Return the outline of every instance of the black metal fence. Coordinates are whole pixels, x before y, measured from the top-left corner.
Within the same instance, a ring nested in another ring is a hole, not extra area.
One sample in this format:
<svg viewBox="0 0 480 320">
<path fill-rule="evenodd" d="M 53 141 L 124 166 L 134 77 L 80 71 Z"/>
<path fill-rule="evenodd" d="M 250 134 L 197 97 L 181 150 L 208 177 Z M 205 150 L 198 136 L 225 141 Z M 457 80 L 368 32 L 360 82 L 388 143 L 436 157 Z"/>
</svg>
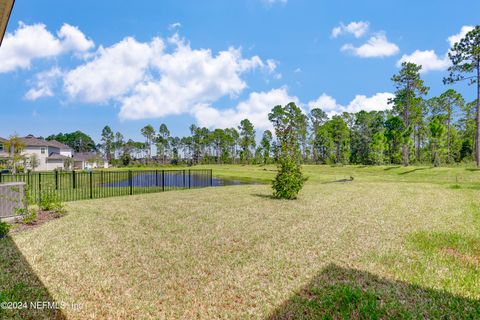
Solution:
<svg viewBox="0 0 480 320">
<path fill-rule="evenodd" d="M 199 188 L 213 186 L 212 170 L 206 169 L 187 170 L 162 170 L 96 171 L 64 172 L 60 171 L 17 174 L 0 174 L 0 182 L 25 182 L 27 186 L 27 193 L 32 201 L 40 201 L 42 197 L 55 195 L 62 201 L 71 201 L 148 193 L 182 189 Z"/>
</svg>

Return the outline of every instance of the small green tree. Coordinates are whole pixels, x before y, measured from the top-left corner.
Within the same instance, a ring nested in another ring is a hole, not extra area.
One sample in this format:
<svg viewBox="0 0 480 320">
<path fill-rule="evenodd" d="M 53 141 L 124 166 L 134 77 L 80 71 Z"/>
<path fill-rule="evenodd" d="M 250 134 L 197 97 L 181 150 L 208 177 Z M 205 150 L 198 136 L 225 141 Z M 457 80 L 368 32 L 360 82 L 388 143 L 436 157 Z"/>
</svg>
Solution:
<svg viewBox="0 0 480 320">
<path fill-rule="evenodd" d="M 429 128 L 431 136 L 431 142 L 432 162 L 435 167 L 439 167 L 441 162 L 440 155 L 441 141 L 446 131 L 446 127 L 438 117 L 435 117 L 429 124 Z"/>
<path fill-rule="evenodd" d="M 261 156 L 263 159 L 263 164 L 265 164 L 269 163 L 271 155 L 271 143 L 273 138 L 272 134 L 270 130 L 265 130 L 264 132 L 260 143 L 261 147 Z"/>
<path fill-rule="evenodd" d="M 155 135 L 155 129 L 150 125 L 146 125 L 141 129 L 141 133 L 145 138 L 146 139 L 145 143 L 147 154 L 147 158 L 150 159 L 151 157 L 151 150 L 152 140 L 154 139 Z"/>
<path fill-rule="evenodd" d="M 381 165 L 384 164 L 385 158 L 385 152 L 387 145 L 387 139 L 383 131 L 379 131 L 372 136 L 372 140 L 370 144 L 370 146 L 369 161 L 373 164 L 377 165 Z"/>
<path fill-rule="evenodd" d="M 65 158 L 63 164 L 64 162 L 64 169 L 67 170 L 73 170 L 74 165 L 74 161 L 73 158 Z M 32 169 L 33 171 L 33 168 Z"/>
<path fill-rule="evenodd" d="M 35 170 L 40 164 L 39 158 L 38 158 L 37 154 L 31 154 L 29 157 L 29 164 L 33 172 Z"/>
<path fill-rule="evenodd" d="M 19 162 L 20 163 L 22 162 L 26 159 L 25 158 L 22 154 L 23 150 L 25 146 L 21 139 L 16 135 L 12 135 L 14 136 L 10 136 L 9 140 L 6 141 L 5 145 L 5 149 L 8 150 L 9 154 L 9 167 L 14 175 L 17 173 L 20 166 Z"/>
<path fill-rule="evenodd" d="M 253 156 L 252 150 L 254 150 L 256 146 L 254 126 L 249 119 L 243 119 L 238 127 L 240 138 L 239 142 L 241 149 L 240 158 L 242 162 L 246 163 L 250 163 Z"/>
<path fill-rule="evenodd" d="M 279 169 L 272 186 L 274 191 L 273 195 L 277 198 L 286 199 L 295 199 L 305 183 L 306 179 L 303 175 L 302 171 L 297 159 L 296 159 L 290 155 L 285 155 L 279 159 Z"/>
<path fill-rule="evenodd" d="M 307 117 L 302 112 L 296 105 L 292 102 L 283 107 L 279 105 L 273 108 L 269 115 L 269 119 L 272 123 L 274 127 L 279 146 L 279 160 L 278 171 L 272 186 L 274 191 L 273 193 L 275 197 L 285 199 L 295 199 L 302 188 L 306 180 L 301 170 L 300 160 L 301 156 L 300 143 L 303 136 L 307 121 Z"/>
<path fill-rule="evenodd" d="M 113 157 L 114 149 L 114 134 L 109 126 L 108 125 L 103 128 L 101 135 L 102 147 L 104 151 L 106 157 L 109 162 L 111 162 Z"/>
</svg>

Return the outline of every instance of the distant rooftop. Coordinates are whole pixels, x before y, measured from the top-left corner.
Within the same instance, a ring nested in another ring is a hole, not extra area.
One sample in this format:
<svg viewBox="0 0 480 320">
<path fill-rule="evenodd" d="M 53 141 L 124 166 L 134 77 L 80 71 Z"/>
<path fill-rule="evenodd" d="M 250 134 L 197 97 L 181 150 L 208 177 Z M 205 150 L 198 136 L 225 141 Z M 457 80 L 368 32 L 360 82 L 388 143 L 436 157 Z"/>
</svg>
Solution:
<svg viewBox="0 0 480 320">
<path fill-rule="evenodd" d="M 106 159 L 101 155 L 97 153 L 93 152 L 80 152 L 74 154 L 73 158 L 78 161 L 82 161 L 97 160 L 95 159 L 106 161 Z"/>
<path fill-rule="evenodd" d="M 49 141 L 42 138 L 38 138 L 32 135 L 29 135 L 25 137 L 20 137 L 20 139 L 25 146 L 26 147 L 53 147 L 65 150 L 70 150 L 72 149 L 68 146 L 55 140 L 51 140 Z M 0 142 L 7 142 L 8 140 L 0 137 Z"/>
</svg>

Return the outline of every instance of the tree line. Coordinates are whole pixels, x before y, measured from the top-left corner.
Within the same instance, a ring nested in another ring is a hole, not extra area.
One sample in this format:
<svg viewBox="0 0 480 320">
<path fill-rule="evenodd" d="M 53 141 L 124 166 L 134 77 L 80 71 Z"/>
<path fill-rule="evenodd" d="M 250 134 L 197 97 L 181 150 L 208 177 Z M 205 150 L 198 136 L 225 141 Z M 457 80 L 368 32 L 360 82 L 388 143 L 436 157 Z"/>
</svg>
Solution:
<svg viewBox="0 0 480 320">
<path fill-rule="evenodd" d="M 477 86 L 477 100 L 465 101 L 461 94 L 450 88 L 438 96 L 427 98 L 429 88 L 421 77 L 421 66 L 408 62 L 403 63 L 398 73 L 392 76 L 391 80 L 395 89 L 394 96 L 389 102 L 391 110 L 335 114 L 330 117 L 322 110 L 321 105 L 306 113 L 291 103 L 286 115 L 282 106 L 274 106 L 268 117 L 276 129 L 286 117 L 293 120 L 295 135 L 285 135 L 296 140 L 294 145 L 298 145 L 298 162 L 314 164 L 357 164 L 370 165 L 393 164 L 431 164 L 436 166 L 475 161 L 480 164 L 479 136 L 480 116 L 479 102 L 480 88 L 480 27 L 478 26 L 450 49 L 449 56 L 452 63 L 444 83 L 449 84 L 465 80 Z M 182 137 L 172 136 L 166 124 L 162 124 L 156 129 L 150 124 L 141 129 L 143 141 L 126 140 L 120 132 L 114 133 L 108 125 L 104 127 L 101 134 L 101 143 L 96 145 L 90 137 L 78 131 L 70 134 L 61 134 L 48 137 L 70 145 L 75 151 L 101 150 L 110 162 L 120 165 L 128 165 L 138 163 L 185 164 L 266 164 L 278 162 L 282 143 L 270 130 L 263 131 L 259 142 L 253 123 L 248 119 L 243 119 L 237 127 L 211 129 L 190 125 L 190 135 Z M 154 145 L 156 153 L 151 152 Z"/>
</svg>

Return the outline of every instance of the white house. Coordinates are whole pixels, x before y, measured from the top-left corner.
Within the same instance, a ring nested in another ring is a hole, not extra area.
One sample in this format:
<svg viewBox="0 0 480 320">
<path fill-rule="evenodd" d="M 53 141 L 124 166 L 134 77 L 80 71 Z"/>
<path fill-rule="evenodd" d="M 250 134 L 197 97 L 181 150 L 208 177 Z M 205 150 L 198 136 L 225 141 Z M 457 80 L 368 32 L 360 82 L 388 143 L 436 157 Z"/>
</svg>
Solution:
<svg viewBox="0 0 480 320">
<path fill-rule="evenodd" d="M 49 141 L 37 138 L 31 135 L 29 135 L 20 139 L 24 146 L 22 154 L 29 158 L 33 155 L 36 155 L 38 160 L 38 165 L 34 170 L 43 171 L 49 171 L 57 169 L 67 169 L 71 162 L 69 162 L 73 155 L 73 150 L 69 147 L 57 141 Z"/>
<path fill-rule="evenodd" d="M 108 161 L 100 155 L 94 152 L 84 152 L 80 153 L 75 153 L 73 157 L 73 161 L 74 161 L 73 165 L 75 170 L 90 170 L 96 168 L 108 168 L 109 166 Z"/>
<path fill-rule="evenodd" d="M 41 138 L 37 138 L 32 135 L 20 138 L 20 139 L 24 147 L 22 153 L 27 159 L 31 159 L 32 155 L 36 155 L 38 162 L 34 170 L 43 171 L 50 171 L 58 169 L 63 169 L 67 170 L 72 169 L 82 170 L 103 167 L 108 168 L 108 162 L 100 156 L 95 153 L 76 153 L 68 146 L 57 141 L 53 140 L 49 141 Z M 8 158 L 9 154 L 5 147 L 6 139 L 0 138 L 0 159 L 4 159 Z M 32 169 L 31 162 L 27 162 L 27 169 Z"/>
</svg>

